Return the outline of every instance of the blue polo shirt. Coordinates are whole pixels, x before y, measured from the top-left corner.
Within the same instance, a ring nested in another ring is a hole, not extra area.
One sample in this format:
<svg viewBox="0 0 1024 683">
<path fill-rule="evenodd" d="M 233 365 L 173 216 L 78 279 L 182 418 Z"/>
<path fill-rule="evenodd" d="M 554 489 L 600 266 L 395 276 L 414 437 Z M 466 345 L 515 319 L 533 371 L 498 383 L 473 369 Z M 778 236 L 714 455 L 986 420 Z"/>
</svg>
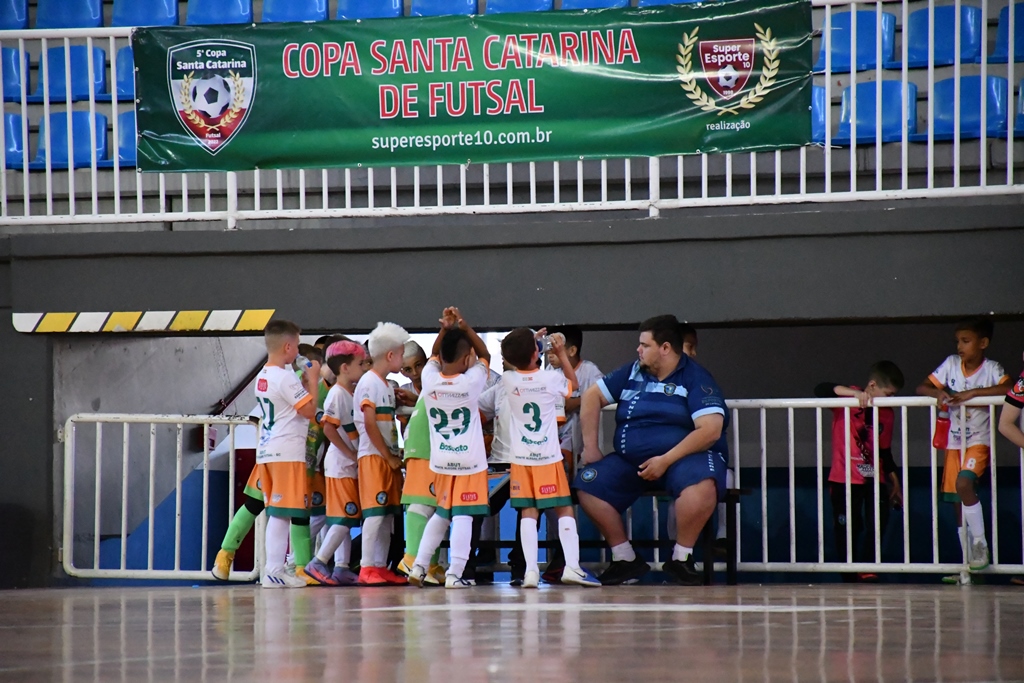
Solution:
<svg viewBox="0 0 1024 683">
<path fill-rule="evenodd" d="M 688 357 L 683 355 L 674 371 L 663 380 L 641 371 L 639 361 L 625 365 L 601 379 L 597 385 L 608 402 L 617 403 L 614 445 L 615 451 L 629 461 L 637 465 L 652 457 L 664 454 L 673 448 L 695 429 L 694 419 L 716 413 L 724 417 L 726 428 L 729 423 L 728 412 L 720 390 L 709 372 Z M 721 437 L 709 450 L 720 452 L 727 457 L 727 436 L 724 427 Z"/>
</svg>

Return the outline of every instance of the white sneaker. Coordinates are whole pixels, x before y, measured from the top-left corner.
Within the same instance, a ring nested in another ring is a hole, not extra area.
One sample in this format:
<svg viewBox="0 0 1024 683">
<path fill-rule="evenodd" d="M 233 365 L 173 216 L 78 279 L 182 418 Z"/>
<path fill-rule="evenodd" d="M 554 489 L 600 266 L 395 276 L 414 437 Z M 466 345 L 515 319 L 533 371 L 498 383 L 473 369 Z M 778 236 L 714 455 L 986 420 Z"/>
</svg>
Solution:
<svg viewBox="0 0 1024 683">
<path fill-rule="evenodd" d="M 306 581 L 293 575 L 288 574 L 283 568 L 266 572 L 261 581 L 262 588 L 302 588 L 307 585 Z"/>
<path fill-rule="evenodd" d="M 989 554 L 989 549 L 986 541 L 984 537 L 973 539 L 970 548 L 970 556 L 969 567 L 971 571 L 980 571 L 985 569 L 990 565 Z"/>
<path fill-rule="evenodd" d="M 414 564 L 408 573 L 408 580 L 410 584 L 421 588 L 424 586 L 426 575 L 427 577 L 427 569 L 420 565 Z"/>
<path fill-rule="evenodd" d="M 525 573 L 522 584 L 522 588 L 532 588 L 534 589 L 538 588 L 540 577 L 538 571 L 530 570 Z"/>
<path fill-rule="evenodd" d="M 600 587 L 602 584 L 592 573 L 583 568 L 572 568 L 567 566 L 563 570 L 561 580 L 562 584 L 573 584 L 588 587 Z"/>
<path fill-rule="evenodd" d="M 447 575 L 445 582 L 445 589 L 459 589 L 473 587 L 475 583 L 454 575 Z"/>
</svg>

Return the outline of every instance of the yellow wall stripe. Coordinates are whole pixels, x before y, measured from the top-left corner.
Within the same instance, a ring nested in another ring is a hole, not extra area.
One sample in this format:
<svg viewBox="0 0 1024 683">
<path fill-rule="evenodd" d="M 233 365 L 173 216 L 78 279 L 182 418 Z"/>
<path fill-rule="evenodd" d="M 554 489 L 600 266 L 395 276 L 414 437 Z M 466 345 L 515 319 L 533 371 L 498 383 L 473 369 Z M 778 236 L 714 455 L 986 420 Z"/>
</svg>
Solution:
<svg viewBox="0 0 1024 683">
<path fill-rule="evenodd" d="M 260 331 L 264 329 L 276 310 L 274 309 L 250 309 L 244 311 L 235 326 L 235 330 L 240 331 Z"/>
<path fill-rule="evenodd" d="M 12 323 L 16 331 L 26 333 L 82 333 L 165 332 L 222 332 L 261 332 L 276 311 L 272 309 L 225 309 L 218 310 L 146 311 L 82 312 L 12 313 Z"/>
<path fill-rule="evenodd" d="M 113 312 L 107 320 L 102 330 L 104 332 L 120 332 L 133 331 L 143 313 L 137 310 L 136 312 Z"/>
<path fill-rule="evenodd" d="M 62 312 L 60 313 L 54 312 L 52 313 L 46 313 L 34 331 L 39 333 L 48 332 L 65 332 L 69 329 L 77 314 L 72 312 Z"/>
<path fill-rule="evenodd" d="M 181 311 L 176 314 L 169 327 L 170 331 L 194 331 L 202 329 L 202 326 L 207 317 L 209 311 L 204 310 L 200 311 Z"/>
</svg>

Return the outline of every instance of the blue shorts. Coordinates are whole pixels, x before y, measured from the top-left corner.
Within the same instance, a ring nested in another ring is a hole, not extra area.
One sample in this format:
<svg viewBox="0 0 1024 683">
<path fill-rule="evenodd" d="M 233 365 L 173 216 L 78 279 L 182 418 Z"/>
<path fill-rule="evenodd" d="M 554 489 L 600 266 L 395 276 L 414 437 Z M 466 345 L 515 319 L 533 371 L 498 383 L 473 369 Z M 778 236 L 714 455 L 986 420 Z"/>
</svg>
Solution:
<svg viewBox="0 0 1024 683">
<path fill-rule="evenodd" d="M 639 476 L 637 466 L 616 453 L 607 454 L 603 459 L 580 470 L 573 483 L 573 488 L 591 495 L 610 504 L 621 513 L 628 509 L 641 495 L 653 491 L 668 491 L 674 500 L 687 488 L 707 479 L 715 480 L 719 500 L 723 500 L 726 489 L 726 463 L 722 453 L 707 451 L 689 455 L 671 465 L 664 476 L 654 481 L 647 481 Z"/>
</svg>

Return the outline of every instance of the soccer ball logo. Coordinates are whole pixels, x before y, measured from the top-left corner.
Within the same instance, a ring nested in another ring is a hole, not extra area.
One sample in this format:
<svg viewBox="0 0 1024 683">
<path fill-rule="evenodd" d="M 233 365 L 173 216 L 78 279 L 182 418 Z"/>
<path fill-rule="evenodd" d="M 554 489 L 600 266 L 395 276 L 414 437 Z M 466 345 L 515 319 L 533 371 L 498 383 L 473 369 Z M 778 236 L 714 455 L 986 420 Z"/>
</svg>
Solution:
<svg viewBox="0 0 1024 683">
<path fill-rule="evenodd" d="M 718 72 L 718 83 L 722 88 L 731 90 L 736 84 L 740 75 L 731 64 L 728 64 Z"/>
<path fill-rule="evenodd" d="M 231 104 L 233 95 L 231 83 L 221 75 L 197 80 L 193 83 L 190 94 L 195 109 L 211 120 L 219 119 L 226 111 Z"/>
</svg>

